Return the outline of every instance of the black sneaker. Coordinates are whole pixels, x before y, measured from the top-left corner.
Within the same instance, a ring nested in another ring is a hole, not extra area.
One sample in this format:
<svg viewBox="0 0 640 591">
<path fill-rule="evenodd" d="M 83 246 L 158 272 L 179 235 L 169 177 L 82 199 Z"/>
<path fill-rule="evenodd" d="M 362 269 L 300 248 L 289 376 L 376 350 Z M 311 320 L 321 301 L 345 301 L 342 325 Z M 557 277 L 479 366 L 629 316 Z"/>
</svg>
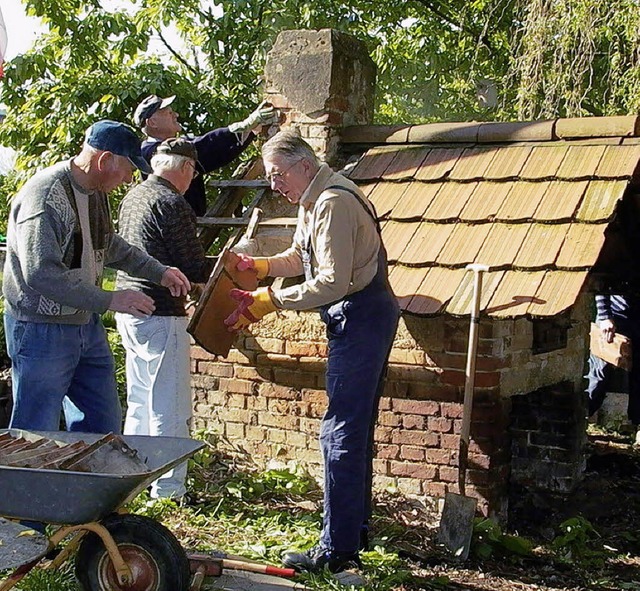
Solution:
<svg viewBox="0 0 640 591">
<path fill-rule="evenodd" d="M 303 572 L 316 573 L 321 571 L 326 568 L 333 573 L 338 573 L 351 568 L 361 568 L 362 564 L 357 552 L 349 553 L 341 553 L 333 552 L 319 546 L 316 546 L 306 551 L 299 553 L 289 552 L 284 555 L 282 561 L 284 566 L 293 569 L 298 572 Z"/>
</svg>

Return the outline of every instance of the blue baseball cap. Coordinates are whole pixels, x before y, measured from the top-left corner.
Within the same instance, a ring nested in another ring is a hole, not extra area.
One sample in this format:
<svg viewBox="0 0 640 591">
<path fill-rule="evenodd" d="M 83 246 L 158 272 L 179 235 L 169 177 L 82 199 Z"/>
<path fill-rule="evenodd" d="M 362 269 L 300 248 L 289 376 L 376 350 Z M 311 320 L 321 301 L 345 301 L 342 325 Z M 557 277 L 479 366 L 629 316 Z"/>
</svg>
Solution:
<svg viewBox="0 0 640 591">
<path fill-rule="evenodd" d="M 156 95 L 149 95 L 140 102 L 134 113 L 134 123 L 139 127 L 143 127 L 148 119 L 159 110 L 168 107 L 175 99 L 175 95 L 165 98 L 161 98 Z"/>
<path fill-rule="evenodd" d="M 94 148 L 99 150 L 108 151 L 114 154 L 128 158 L 135 167 L 145 173 L 150 174 L 152 171 L 149 165 L 142 155 L 141 150 L 141 141 L 132 128 L 122 123 L 110 120 L 102 120 L 95 123 L 88 128 L 85 135 L 85 143 Z"/>
</svg>

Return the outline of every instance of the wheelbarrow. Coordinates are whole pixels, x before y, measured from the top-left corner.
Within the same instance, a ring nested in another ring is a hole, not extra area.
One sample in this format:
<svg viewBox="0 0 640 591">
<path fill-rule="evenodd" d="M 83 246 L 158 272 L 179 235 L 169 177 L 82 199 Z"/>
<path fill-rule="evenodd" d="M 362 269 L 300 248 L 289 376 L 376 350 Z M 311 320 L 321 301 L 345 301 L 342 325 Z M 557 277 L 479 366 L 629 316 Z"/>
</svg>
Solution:
<svg viewBox="0 0 640 591">
<path fill-rule="evenodd" d="M 83 591 L 187 591 L 191 576 L 189 560 L 180 544 L 170 531 L 155 520 L 141 516 L 115 512 L 161 475 L 193 455 L 204 444 L 191 439 L 141 436 L 123 436 L 122 440 L 144 461 L 145 469 L 135 473 L 117 474 L 7 466 L 0 465 L 0 570 L 15 569 L 0 585 L 0 591 L 11 589 L 67 537 L 72 536 L 70 540 L 45 568 L 58 568 L 77 550 L 75 562 L 76 575 Z M 94 443 L 104 436 L 91 434 L 59 432 L 29 432 L 17 430 L 0 430 L 0 436 L 7 434 L 14 438 L 47 438 L 63 444 Z M 21 523 L 27 521 L 59 525 L 49 538 Z"/>
</svg>

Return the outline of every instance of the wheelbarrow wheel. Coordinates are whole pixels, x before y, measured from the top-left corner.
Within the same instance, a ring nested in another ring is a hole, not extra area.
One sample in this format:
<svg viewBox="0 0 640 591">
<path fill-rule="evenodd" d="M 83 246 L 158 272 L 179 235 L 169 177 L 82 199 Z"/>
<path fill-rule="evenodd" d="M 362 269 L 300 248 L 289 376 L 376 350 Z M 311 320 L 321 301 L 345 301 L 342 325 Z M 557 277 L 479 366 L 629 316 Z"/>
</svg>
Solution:
<svg viewBox="0 0 640 591">
<path fill-rule="evenodd" d="M 112 562 L 100 537 L 93 533 L 88 533 L 83 539 L 77 553 L 75 565 L 76 577 L 83 591 L 185 591 L 189 588 L 190 570 L 188 559 L 181 545 L 169 530 L 152 519 L 136 515 L 125 514 L 110 516 L 101 522 L 111 535 L 133 575 L 133 581 L 128 586 L 122 586 L 118 581 Z"/>
</svg>

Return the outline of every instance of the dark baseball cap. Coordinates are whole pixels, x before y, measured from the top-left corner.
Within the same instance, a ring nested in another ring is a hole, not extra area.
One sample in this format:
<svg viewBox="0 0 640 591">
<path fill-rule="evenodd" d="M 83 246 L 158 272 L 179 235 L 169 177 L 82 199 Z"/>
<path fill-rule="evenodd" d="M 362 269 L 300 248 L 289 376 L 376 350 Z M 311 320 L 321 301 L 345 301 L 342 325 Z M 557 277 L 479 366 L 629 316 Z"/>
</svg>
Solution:
<svg viewBox="0 0 640 591">
<path fill-rule="evenodd" d="M 143 157 L 141 151 L 141 141 L 131 127 L 122 123 L 110 120 L 102 120 L 95 123 L 88 128 L 85 134 L 85 143 L 96 149 L 110 152 L 114 154 L 128 158 L 134 166 L 146 173 L 152 173 L 151 169 L 147 162 Z"/>
<path fill-rule="evenodd" d="M 166 98 L 161 98 L 156 95 L 149 95 L 139 103 L 134 113 L 134 122 L 138 127 L 143 127 L 147 119 L 148 119 L 157 111 L 170 105 L 175 100 L 175 96 L 171 96 Z"/>
<path fill-rule="evenodd" d="M 156 154 L 173 154 L 183 156 L 191 159 L 197 162 L 198 158 L 197 149 L 193 143 L 185 138 L 181 137 L 177 137 L 173 138 L 170 138 L 159 144 L 156 150 Z"/>
</svg>

